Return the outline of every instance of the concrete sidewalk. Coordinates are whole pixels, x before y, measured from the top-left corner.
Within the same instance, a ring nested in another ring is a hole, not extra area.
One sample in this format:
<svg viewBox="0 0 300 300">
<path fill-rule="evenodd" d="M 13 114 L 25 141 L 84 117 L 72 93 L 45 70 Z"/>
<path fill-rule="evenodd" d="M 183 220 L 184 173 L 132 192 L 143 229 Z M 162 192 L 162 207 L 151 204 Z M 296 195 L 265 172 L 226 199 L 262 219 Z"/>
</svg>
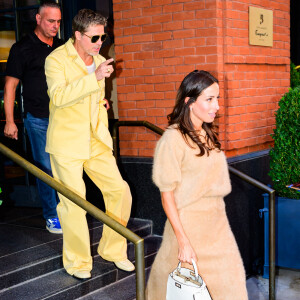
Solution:
<svg viewBox="0 0 300 300">
<path fill-rule="evenodd" d="M 276 290 L 276 300 L 300 300 L 300 270 L 295 270 L 278 268 L 280 269 L 277 269 L 275 286 Z M 265 279 L 260 276 L 256 276 L 248 279 L 247 282 L 247 288 L 248 292 L 249 300 L 269 300 L 269 283 L 268 279 Z"/>
</svg>

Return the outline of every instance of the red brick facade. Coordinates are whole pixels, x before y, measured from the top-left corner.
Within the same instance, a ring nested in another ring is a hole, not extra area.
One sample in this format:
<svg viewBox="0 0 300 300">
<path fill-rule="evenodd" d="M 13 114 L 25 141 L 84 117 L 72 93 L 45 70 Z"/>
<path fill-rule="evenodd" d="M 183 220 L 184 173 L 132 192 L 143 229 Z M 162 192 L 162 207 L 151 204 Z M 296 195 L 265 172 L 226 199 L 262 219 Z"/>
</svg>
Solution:
<svg viewBox="0 0 300 300">
<path fill-rule="evenodd" d="M 290 27 L 289 0 L 203 0 L 199 1 L 183 0 L 113 0 L 115 27 L 115 46 L 117 65 L 117 84 L 119 115 L 119 120 L 147 120 L 165 129 L 167 122 L 167 115 L 173 107 L 177 88 L 185 75 L 195 69 L 203 69 L 213 72 L 220 81 L 221 93 L 221 104 L 219 124 L 220 138 L 228 156 L 243 154 L 268 148 L 272 142 L 270 135 L 274 127 L 275 121 L 274 112 L 281 97 L 289 88 Z M 273 47 L 251 46 L 248 40 L 248 14 L 249 6 L 253 6 L 273 10 Z M 157 137 L 145 128 L 120 128 L 121 148 L 121 155 L 152 156 Z"/>
</svg>

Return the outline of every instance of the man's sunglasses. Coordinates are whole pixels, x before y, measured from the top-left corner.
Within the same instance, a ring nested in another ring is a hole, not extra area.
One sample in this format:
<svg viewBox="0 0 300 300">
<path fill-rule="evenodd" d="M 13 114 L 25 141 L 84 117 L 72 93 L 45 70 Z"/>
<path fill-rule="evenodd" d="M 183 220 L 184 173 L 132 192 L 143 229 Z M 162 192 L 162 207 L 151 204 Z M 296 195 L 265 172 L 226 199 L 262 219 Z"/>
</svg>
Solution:
<svg viewBox="0 0 300 300">
<path fill-rule="evenodd" d="M 96 43 L 100 38 L 101 42 L 104 42 L 107 37 L 107 34 L 105 33 L 101 35 L 99 35 L 89 36 L 84 33 L 82 34 L 90 38 L 92 43 Z"/>
</svg>

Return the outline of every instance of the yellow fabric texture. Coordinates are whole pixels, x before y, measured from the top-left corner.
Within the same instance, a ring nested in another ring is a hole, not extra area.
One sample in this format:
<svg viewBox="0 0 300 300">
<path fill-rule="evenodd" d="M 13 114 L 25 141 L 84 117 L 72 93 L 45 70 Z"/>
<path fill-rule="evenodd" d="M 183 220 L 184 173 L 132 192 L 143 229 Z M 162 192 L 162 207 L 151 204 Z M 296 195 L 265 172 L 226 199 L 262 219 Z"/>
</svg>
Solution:
<svg viewBox="0 0 300 300">
<path fill-rule="evenodd" d="M 53 51 L 46 59 L 45 70 L 50 100 L 50 112 L 46 151 L 50 153 L 51 164 L 54 177 L 85 199 L 86 189 L 82 176 L 84 170 L 101 191 L 104 199 L 107 214 L 126 226 L 130 216 L 132 197 L 127 183 L 122 179 L 112 152 L 112 139 L 108 129 L 107 113 L 104 105 L 104 91 L 105 85 L 104 80 L 97 81 L 95 72 L 88 74 L 87 68 L 74 47 L 71 38 L 67 43 Z M 57 210 L 63 232 L 63 263 L 67 272 L 72 275 L 77 269 L 92 271 L 92 262 L 89 234 L 85 211 L 63 196 L 59 194 L 60 201 Z M 127 240 L 106 226 L 104 226 L 98 249 L 99 256 L 110 261 L 121 261 L 127 259 Z M 93 57 L 97 68 L 105 59 L 99 55 Z"/>
<path fill-rule="evenodd" d="M 122 178 L 117 167 L 114 157 L 110 149 L 92 137 L 91 145 L 92 153 L 90 160 L 71 158 L 64 156 L 50 154 L 51 164 L 53 176 L 61 182 L 84 198 L 86 190 L 82 176 L 84 170 L 101 191 L 104 199 L 106 209 L 106 213 L 125 226 L 126 226 L 130 216 L 131 204 L 131 196 L 129 188 L 127 184 Z M 60 202 L 57 207 L 57 211 L 61 224 L 63 232 L 63 264 L 68 273 L 72 275 L 78 269 L 92 271 L 92 260 L 90 250 L 90 245 L 89 232 L 86 217 L 86 212 L 65 197 L 59 194 Z M 121 261 L 127 258 L 127 240 L 105 225 L 104 224 L 102 236 L 99 245 L 98 252 L 101 257 L 109 261 Z"/>
<path fill-rule="evenodd" d="M 95 72 L 88 74 L 86 66 L 79 56 L 70 39 L 67 43 L 56 49 L 47 57 L 45 64 L 45 70 L 50 100 L 49 109 L 50 109 L 49 122 L 47 137 L 46 151 L 52 154 L 60 154 L 75 158 L 90 158 L 90 151 L 91 127 L 94 136 L 107 146 L 112 149 L 112 139 L 108 129 L 108 122 L 107 113 L 105 107 L 104 95 L 105 83 L 104 79 L 97 81 Z M 99 55 L 93 57 L 97 68 L 105 59 Z"/>
</svg>

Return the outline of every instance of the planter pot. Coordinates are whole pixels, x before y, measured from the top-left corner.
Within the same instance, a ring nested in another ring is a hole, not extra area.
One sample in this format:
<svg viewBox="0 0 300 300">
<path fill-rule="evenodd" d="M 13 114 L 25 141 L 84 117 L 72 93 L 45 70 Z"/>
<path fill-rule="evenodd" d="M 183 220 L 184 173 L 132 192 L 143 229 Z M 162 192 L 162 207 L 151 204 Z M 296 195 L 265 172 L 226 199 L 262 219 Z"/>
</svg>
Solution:
<svg viewBox="0 0 300 300">
<path fill-rule="evenodd" d="M 276 197 L 275 203 L 276 215 L 275 213 L 276 221 L 276 255 L 275 264 L 277 266 L 295 269 L 300 269 L 300 200 L 280 197 Z M 263 278 L 269 278 L 269 233 L 268 229 L 269 221 L 269 214 L 268 210 L 269 204 L 269 194 L 263 194 L 264 200 L 264 209 L 259 210 L 261 215 L 264 214 L 264 259 Z"/>
</svg>

